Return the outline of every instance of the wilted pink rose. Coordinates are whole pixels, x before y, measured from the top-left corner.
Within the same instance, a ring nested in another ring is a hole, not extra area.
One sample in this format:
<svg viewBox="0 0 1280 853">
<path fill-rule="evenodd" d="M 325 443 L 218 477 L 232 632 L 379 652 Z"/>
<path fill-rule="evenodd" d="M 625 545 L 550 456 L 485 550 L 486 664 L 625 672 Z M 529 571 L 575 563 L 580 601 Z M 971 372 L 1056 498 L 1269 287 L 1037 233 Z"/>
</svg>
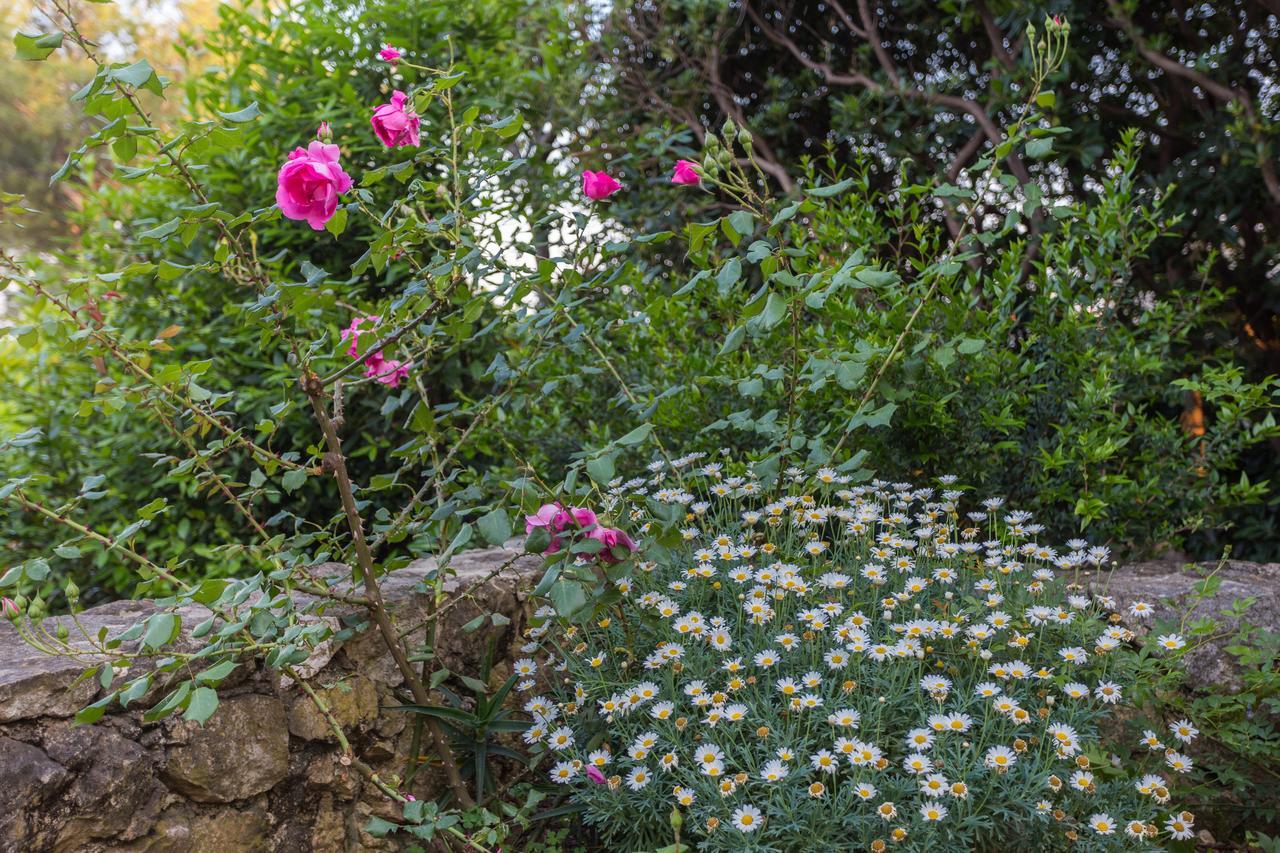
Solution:
<svg viewBox="0 0 1280 853">
<path fill-rule="evenodd" d="M 368 331 L 379 322 L 380 318 L 378 315 L 355 316 L 348 327 L 341 332 L 341 341 L 345 342 L 350 338 L 350 344 L 347 351 L 352 358 L 358 357 L 358 342 L 359 336 L 363 331 Z M 370 329 L 362 329 L 361 325 L 367 323 Z"/>
<path fill-rule="evenodd" d="M 701 179 L 695 170 L 695 163 L 691 161 L 682 159 L 677 161 L 675 165 L 673 174 L 670 183 L 684 185 L 696 185 L 700 183 Z"/>
<path fill-rule="evenodd" d="M 545 528 L 551 537 L 549 545 L 543 553 L 548 554 L 557 553 L 562 546 L 562 534 L 567 528 L 576 527 L 584 531 L 599 529 L 596 513 L 587 508 L 571 507 L 566 510 L 560 503 L 542 505 L 535 514 L 526 515 L 526 534 L 532 533 L 535 528 Z"/>
<path fill-rule="evenodd" d="M 594 765 L 589 765 L 586 770 L 586 777 L 595 784 L 603 784 L 606 780 L 602 771 Z"/>
<path fill-rule="evenodd" d="M 588 530 L 594 528 L 598 523 L 596 514 L 592 511 L 588 509 L 575 507 L 571 507 L 569 511 L 577 525 L 584 530 Z"/>
<path fill-rule="evenodd" d="M 7 619 L 16 619 L 21 615 L 21 611 L 16 602 L 7 597 L 0 597 L 0 616 Z"/>
<path fill-rule="evenodd" d="M 621 184 L 616 180 L 603 171 L 597 172 L 586 170 L 582 173 L 583 189 L 584 193 L 592 200 L 603 200 L 621 189 Z"/>
<path fill-rule="evenodd" d="M 604 546 L 597 556 L 603 561 L 612 564 L 620 561 L 612 552 L 616 548 L 621 547 L 629 551 L 635 551 L 636 543 L 623 531 L 599 526 L 587 533 L 588 537 L 601 542 Z"/>
<path fill-rule="evenodd" d="M 385 358 L 381 351 L 367 353 L 363 358 L 366 378 L 374 378 L 377 382 L 393 387 L 398 387 L 399 382 L 407 376 L 412 366 L 412 362 Z M 381 318 L 377 315 L 361 315 L 353 318 L 348 327 L 341 332 L 341 342 L 349 342 L 346 353 L 353 358 L 360 358 L 359 349 L 359 339 L 361 334 L 372 331 Z"/>
<path fill-rule="evenodd" d="M 401 51 L 395 47 L 389 44 L 385 44 L 378 54 L 379 58 L 394 65 L 398 62 L 402 55 Z"/>
<path fill-rule="evenodd" d="M 418 146 L 420 141 L 419 136 L 420 120 L 416 113 L 404 106 L 408 96 L 403 92 L 397 91 L 392 94 L 391 102 L 377 107 L 371 118 L 371 123 L 378 138 L 386 147 Z"/>
<path fill-rule="evenodd" d="M 559 532 L 564 526 L 560 521 L 561 517 L 565 515 L 563 508 L 558 504 L 543 504 L 535 514 L 526 515 L 526 534 L 531 533 L 535 527 L 546 527 L 551 532 Z"/>
<path fill-rule="evenodd" d="M 351 189 L 352 181 L 339 164 L 340 150 L 337 145 L 327 144 L 317 140 L 310 143 L 307 149 L 296 147 L 278 173 L 277 203 L 287 219 L 306 220 L 313 229 L 321 230 L 336 210 L 339 195 Z"/>
<path fill-rule="evenodd" d="M 366 378 L 376 378 L 377 382 L 393 387 L 398 387 L 399 382 L 408 376 L 409 371 L 412 366 L 411 362 L 392 359 L 385 359 L 380 352 L 367 357 L 365 374 Z"/>
<path fill-rule="evenodd" d="M 559 534 L 569 522 L 571 517 L 560 504 L 543 504 L 535 514 L 526 515 L 526 535 L 531 534 L 536 528 L 545 528 L 550 538 L 547 546 L 542 553 L 547 554 L 557 553 L 561 548 L 562 544 Z"/>
</svg>

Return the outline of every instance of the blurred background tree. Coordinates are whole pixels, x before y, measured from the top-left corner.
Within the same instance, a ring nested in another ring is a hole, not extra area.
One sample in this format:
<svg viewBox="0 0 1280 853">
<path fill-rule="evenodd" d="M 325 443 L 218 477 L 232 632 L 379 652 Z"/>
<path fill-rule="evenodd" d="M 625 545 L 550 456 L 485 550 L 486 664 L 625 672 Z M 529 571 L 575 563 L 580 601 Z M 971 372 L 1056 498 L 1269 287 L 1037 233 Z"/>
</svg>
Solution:
<svg viewBox="0 0 1280 853">
<path fill-rule="evenodd" d="M 0 245 L 48 248 L 79 234 L 79 226 L 71 221 L 70 212 L 81 209 L 85 201 L 75 185 L 64 183 L 51 187 L 49 177 L 87 132 L 85 116 L 70 99 L 92 73 L 92 65 L 83 56 L 64 46 L 39 65 L 17 60 L 9 49 L 0 54 L 0 128 L 0 190 L 24 195 L 28 206 L 48 215 L 24 218 L 22 230 L 0 219 Z M 217 18 L 217 5 L 196 0 L 131 0 L 115 4 L 85 4 L 82 13 L 86 28 L 99 34 L 103 52 L 117 62 L 146 57 L 161 75 L 181 81 L 189 71 L 186 51 Z M 41 32 L 47 29 L 48 16 L 38 0 L 16 0 L 0 10 L 0 24 L 7 36 L 15 32 Z M 155 100 L 149 104 L 162 124 L 181 112 L 182 102 Z"/>
</svg>

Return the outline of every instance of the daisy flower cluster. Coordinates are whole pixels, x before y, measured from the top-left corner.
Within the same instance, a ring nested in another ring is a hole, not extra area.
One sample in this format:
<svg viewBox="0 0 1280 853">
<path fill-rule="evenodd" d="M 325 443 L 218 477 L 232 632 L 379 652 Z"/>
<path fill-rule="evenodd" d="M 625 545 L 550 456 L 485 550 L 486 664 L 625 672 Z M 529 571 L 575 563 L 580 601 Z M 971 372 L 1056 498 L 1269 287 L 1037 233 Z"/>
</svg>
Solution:
<svg viewBox="0 0 1280 853">
<path fill-rule="evenodd" d="M 533 621 L 519 668 L 524 708 L 534 719 L 525 741 L 547 757 L 551 781 L 570 787 L 587 816 L 620 849 L 651 849 L 672 843 L 673 808 L 684 839 L 708 850 L 969 849 L 1013 842 L 1049 849 L 1063 847 L 1150 849 L 1193 836 L 1194 816 L 1173 804 L 1174 781 L 1193 766 L 1183 747 L 1198 733 L 1184 720 L 1165 733 L 1148 732 L 1149 762 L 1129 770 L 1099 745 L 1098 723 L 1126 700 L 1115 653 L 1135 639 L 1113 601 L 1073 582 L 1077 573 L 1109 562 L 1108 550 L 1073 539 L 1060 548 L 1040 542 L 1041 526 L 997 497 L 972 502 L 951 476 L 930 487 L 877 481 L 857 486 L 832 469 L 791 470 L 767 484 L 745 467 L 694 456 L 650 466 L 650 476 L 611 484 L 604 511 L 627 521 L 640 543 L 628 569 L 608 579 L 613 595 L 571 622 L 544 606 Z"/>
</svg>

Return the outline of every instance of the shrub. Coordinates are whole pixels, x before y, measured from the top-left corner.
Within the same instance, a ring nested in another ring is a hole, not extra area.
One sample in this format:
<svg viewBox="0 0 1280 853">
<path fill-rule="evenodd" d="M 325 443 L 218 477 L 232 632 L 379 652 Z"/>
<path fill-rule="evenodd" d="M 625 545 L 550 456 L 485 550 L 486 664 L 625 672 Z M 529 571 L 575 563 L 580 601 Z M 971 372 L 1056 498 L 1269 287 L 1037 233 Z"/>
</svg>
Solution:
<svg viewBox="0 0 1280 853">
<path fill-rule="evenodd" d="M 1015 844 L 1034 849 L 1150 845 L 1191 836 L 1194 817 L 1169 799 L 1176 780 L 1193 762 L 1179 750 L 1196 732 L 1178 728 L 1172 748 L 1140 767 L 1116 767 L 1099 739 L 1099 724 L 1118 708 L 1130 686 L 1113 681 L 1118 650 L 1133 638 L 1109 599 L 1090 595 L 1072 579 L 1079 569 L 1108 562 L 1108 551 L 1076 539 L 1059 548 L 1041 543 L 1042 526 L 998 497 L 976 502 L 950 477 L 940 477 L 941 490 L 879 481 L 856 487 L 832 469 L 789 470 L 776 489 L 742 465 L 692 456 L 653 466 L 655 475 L 611 487 L 605 509 L 655 541 L 629 572 L 600 559 L 594 540 L 569 529 L 559 571 L 601 581 L 610 594 L 593 609 L 542 608 L 528 648 L 547 655 L 516 665 L 554 680 L 551 696 L 533 696 L 523 705 L 535 718 L 526 738 L 549 754 L 551 781 L 569 785 L 589 822 L 624 849 L 651 849 L 682 836 L 705 850 L 881 849 L 887 841 L 905 841 L 908 849 L 988 849 Z M 1174 649 L 1185 640 L 1169 634 L 1159 642 Z M 518 688 L 536 690 L 532 677 Z"/>
</svg>

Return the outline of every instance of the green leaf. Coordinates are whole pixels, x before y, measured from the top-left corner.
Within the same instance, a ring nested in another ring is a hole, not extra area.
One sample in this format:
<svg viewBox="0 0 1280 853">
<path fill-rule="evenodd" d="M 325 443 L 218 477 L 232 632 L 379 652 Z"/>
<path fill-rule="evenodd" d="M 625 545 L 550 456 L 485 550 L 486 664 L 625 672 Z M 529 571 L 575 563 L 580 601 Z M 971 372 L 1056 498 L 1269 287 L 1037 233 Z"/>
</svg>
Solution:
<svg viewBox="0 0 1280 853">
<path fill-rule="evenodd" d="M 25 572 L 28 579 L 39 582 L 45 580 L 51 571 L 48 562 L 42 558 L 35 558 L 25 563 Z"/>
<path fill-rule="evenodd" d="M 566 618 L 570 617 L 586 605 L 587 600 L 584 588 L 577 582 L 561 578 L 551 587 L 548 597 L 558 614 Z"/>
<path fill-rule="evenodd" d="M 504 543 L 511 537 L 513 530 L 512 522 L 506 511 L 501 508 L 495 508 L 477 520 L 476 524 L 483 538 L 492 545 L 500 545 Z"/>
<path fill-rule="evenodd" d="M 147 675 L 132 681 L 128 687 L 119 693 L 119 699 L 121 706 L 127 708 L 129 704 L 142 698 L 149 689 L 152 683 L 152 675 Z"/>
<path fill-rule="evenodd" d="M 898 404 L 890 402 L 870 412 L 859 414 L 851 419 L 849 425 L 850 431 L 860 426 L 881 427 L 889 425 L 893 414 L 896 410 Z"/>
<path fill-rule="evenodd" d="M 308 475 L 306 469 L 302 468 L 294 468 L 286 472 L 281 479 L 282 485 L 286 492 L 291 493 L 301 487 L 306 480 Z"/>
<path fill-rule="evenodd" d="M 754 232 L 754 218 L 750 212 L 743 210 L 736 211 L 727 218 L 727 224 L 733 233 L 728 236 L 736 243 L 740 237 L 748 236 Z M 733 234 L 739 235 L 734 238 Z"/>
<path fill-rule="evenodd" d="M 778 211 L 771 222 L 771 227 L 775 226 L 792 218 L 799 210 L 802 203 L 798 201 L 790 204 Z"/>
<path fill-rule="evenodd" d="M 217 709 L 219 702 L 216 691 L 209 687 L 202 686 L 194 690 L 183 718 L 203 725 Z"/>
<path fill-rule="evenodd" d="M 202 671 L 195 676 L 196 680 L 205 683 L 217 684 L 227 677 L 239 664 L 233 660 L 226 660 L 217 664 Z"/>
<path fill-rule="evenodd" d="M 135 87 L 141 87 L 149 81 L 154 74 L 154 70 L 146 60 L 141 60 L 126 67 L 111 69 L 107 74 L 112 80 Z"/>
<path fill-rule="evenodd" d="M 166 222 L 141 232 L 136 236 L 140 239 L 151 239 L 160 240 L 176 232 L 181 225 L 181 219 L 176 217 Z"/>
<path fill-rule="evenodd" d="M 224 112 L 218 111 L 218 115 L 229 122 L 236 123 L 243 123 L 251 121 L 262 114 L 256 100 L 244 108 L 233 112 Z"/>
<path fill-rule="evenodd" d="M 730 258 L 721 268 L 716 277 L 716 282 L 721 294 L 727 294 L 734 285 L 740 280 L 742 271 L 742 265 L 740 260 L 736 258 Z"/>
<path fill-rule="evenodd" d="M 757 240 L 748 247 L 746 258 L 751 263 L 758 263 L 771 255 L 773 251 L 773 247 L 769 242 L 762 240 Z"/>
<path fill-rule="evenodd" d="M 112 150 L 115 157 L 119 162 L 128 162 L 137 154 L 137 136 L 129 135 L 116 139 L 112 144 Z"/>
<path fill-rule="evenodd" d="M 1050 138 L 1042 138 L 1028 141 L 1026 145 L 1026 154 L 1028 158 L 1037 160 L 1046 158 L 1052 155 L 1053 151 L 1053 140 Z"/>
<path fill-rule="evenodd" d="M 853 185 L 853 178 L 847 178 L 829 186 L 809 188 L 805 190 L 805 193 L 810 196 L 822 198 L 828 198 L 843 192 L 848 189 Z"/>
<path fill-rule="evenodd" d="M 157 277 L 163 281 L 172 281 L 194 268 L 193 266 L 181 265 L 167 259 L 162 259 L 157 270 Z"/>
<path fill-rule="evenodd" d="M 557 563 L 548 567 L 543 576 L 532 591 L 532 595 L 536 597 L 545 597 L 553 585 L 559 577 L 561 572 L 561 565 Z M 541 530 L 544 528 L 539 528 L 535 530 Z"/>
<path fill-rule="evenodd" d="M 605 485 L 615 477 L 615 466 L 612 457 L 603 455 L 591 459 L 586 462 L 585 469 L 592 481 L 598 485 Z"/>
<path fill-rule="evenodd" d="M 634 429 L 621 438 L 618 439 L 616 443 L 625 446 L 632 446 L 638 444 L 647 438 L 653 428 L 651 424 L 646 423 Z"/>
<path fill-rule="evenodd" d="M 746 331 L 745 326 L 738 326 L 730 331 L 725 340 L 717 356 L 722 357 L 739 349 L 744 340 Z"/>
<path fill-rule="evenodd" d="M 177 635 L 180 625 L 180 618 L 174 613 L 158 613 L 148 619 L 146 632 L 143 641 L 144 646 L 151 649 L 157 649 L 164 645 L 173 641 Z"/>
<path fill-rule="evenodd" d="M 104 715 L 106 708 L 116 697 L 113 692 L 106 697 L 84 708 L 77 712 L 74 719 L 76 723 L 86 725 L 94 723 Z"/>
<path fill-rule="evenodd" d="M 850 361 L 840 363 L 835 372 L 836 383 L 843 389 L 850 390 L 857 387 L 867 370 L 866 364 L 862 362 Z"/>
<path fill-rule="evenodd" d="M 368 822 L 363 828 L 364 832 L 376 838 L 382 838 L 400 829 L 400 825 L 386 820 L 379 817 L 371 817 Z"/>
<path fill-rule="evenodd" d="M 465 74 L 461 73 L 457 73 L 449 75 L 443 75 L 434 79 L 430 85 L 430 89 L 437 92 L 444 91 L 451 88 L 458 83 L 464 78 Z"/>
<path fill-rule="evenodd" d="M 347 225 L 349 216 L 348 211 L 345 207 L 340 207 L 335 210 L 333 215 L 325 224 L 325 230 L 334 236 L 339 237 L 344 232 Z"/>
<path fill-rule="evenodd" d="M 956 349 L 961 353 L 966 354 L 973 354 L 978 352 L 984 348 L 985 344 L 985 340 L 970 338 L 966 338 L 961 340 Z"/>
<path fill-rule="evenodd" d="M 43 61 L 56 49 L 62 45 L 64 35 L 61 31 L 47 34 L 32 34 L 16 33 L 13 39 L 16 49 L 15 58 L 28 61 Z"/>
<path fill-rule="evenodd" d="M 529 534 L 525 543 L 525 552 L 533 554 L 543 554 L 550 545 L 550 535 L 545 527 L 535 527 Z"/>
<path fill-rule="evenodd" d="M 1045 91 L 1038 94 L 1036 98 L 1036 103 L 1040 108 L 1049 109 L 1053 108 L 1056 102 L 1056 96 L 1054 92 L 1050 91 Z"/>
<path fill-rule="evenodd" d="M 776 325 L 787 314 L 789 307 L 789 300 L 782 294 L 775 292 L 770 292 L 759 321 L 763 328 L 769 329 Z"/>
<path fill-rule="evenodd" d="M 900 279 L 899 275 L 893 271 L 885 271 L 873 269 L 863 269 L 854 274 L 855 279 L 871 287 L 887 287 L 896 284 Z"/>
</svg>

